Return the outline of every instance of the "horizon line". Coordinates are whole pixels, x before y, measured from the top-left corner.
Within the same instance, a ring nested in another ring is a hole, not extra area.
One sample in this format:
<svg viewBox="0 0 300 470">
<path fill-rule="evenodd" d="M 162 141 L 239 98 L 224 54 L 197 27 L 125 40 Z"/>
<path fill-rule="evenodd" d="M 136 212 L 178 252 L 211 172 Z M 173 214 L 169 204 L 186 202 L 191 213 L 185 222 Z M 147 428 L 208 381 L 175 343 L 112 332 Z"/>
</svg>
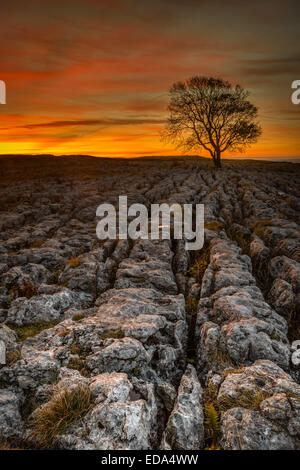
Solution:
<svg viewBox="0 0 300 470">
<path fill-rule="evenodd" d="M 188 155 L 177 155 L 179 154 L 171 155 L 155 155 L 119 156 L 118 155 L 112 156 L 99 155 L 87 154 L 76 154 L 42 153 L 16 153 L 9 154 L 5 153 L 1 153 L 0 157 L 66 157 L 87 157 L 109 159 L 124 159 L 155 158 L 196 158 L 205 159 L 211 161 L 212 159 L 211 157 L 194 154 Z M 237 156 L 236 157 L 232 156 L 227 157 L 227 156 L 222 157 L 222 160 L 233 160 L 237 161 L 248 160 L 257 160 L 268 161 L 272 160 L 275 161 L 290 162 L 294 160 L 300 160 L 300 156 L 269 156 L 247 156 L 243 157 Z"/>
</svg>

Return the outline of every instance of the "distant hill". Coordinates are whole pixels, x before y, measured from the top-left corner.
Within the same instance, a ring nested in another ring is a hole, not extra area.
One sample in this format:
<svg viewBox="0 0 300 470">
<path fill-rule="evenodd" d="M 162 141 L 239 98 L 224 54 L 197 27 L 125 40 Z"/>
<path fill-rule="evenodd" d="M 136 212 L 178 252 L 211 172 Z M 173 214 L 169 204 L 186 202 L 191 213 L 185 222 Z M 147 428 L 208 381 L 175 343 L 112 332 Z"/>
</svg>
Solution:
<svg viewBox="0 0 300 470">
<path fill-rule="evenodd" d="M 185 156 L 144 156 L 132 158 L 114 158 L 98 157 L 87 155 L 66 155 L 56 156 L 44 154 L 42 155 L 0 155 L 0 182 L 3 183 L 23 181 L 38 179 L 61 178 L 79 179 L 94 178 L 98 175 L 114 175 L 119 176 L 123 169 L 131 167 L 133 172 L 145 173 L 149 170 L 153 171 L 153 166 L 156 170 L 171 168 L 194 168 L 213 169 L 212 161 L 210 158 L 200 157 L 195 155 Z M 223 159 L 224 168 L 229 165 L 240 166 L 247 166 L 247 168 L 268 167 L 272 167 L 281 171 L 290 170 L 292 165 L 293 171 L 298 171 L 300 167 L 299 163 L 283 162 L 273 162 L 269 160 L 231 159 Z"/>
</svg>

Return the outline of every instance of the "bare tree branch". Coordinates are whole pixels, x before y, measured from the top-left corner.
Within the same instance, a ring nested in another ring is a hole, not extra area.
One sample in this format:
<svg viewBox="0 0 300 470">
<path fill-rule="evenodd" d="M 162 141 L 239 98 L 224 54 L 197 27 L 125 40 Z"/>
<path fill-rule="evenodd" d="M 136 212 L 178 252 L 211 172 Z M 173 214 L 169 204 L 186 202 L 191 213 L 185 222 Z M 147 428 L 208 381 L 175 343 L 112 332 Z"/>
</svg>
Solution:
<svg viewBox="0 0 300 470">
<path fill-rule="evenodd" d="M 200 147 L 209 152 L 217 167 L 221 167 L 221 154 L 227 150 L 235 150 L 242 151 L 257 140 L 261 133 L 261 128 L 256 121 L 258 109 L 248 100 L 249 92 L 238 85 L 234 87 L 228 82 L 221 79 L 195 76 L 183 82 L 174 83 L 169 92 L 170 100 L 168 108 L 170 116 L 162 136 L 164 140 L 171 141 L 185 150 L 189 150 Z"/>
</svg>

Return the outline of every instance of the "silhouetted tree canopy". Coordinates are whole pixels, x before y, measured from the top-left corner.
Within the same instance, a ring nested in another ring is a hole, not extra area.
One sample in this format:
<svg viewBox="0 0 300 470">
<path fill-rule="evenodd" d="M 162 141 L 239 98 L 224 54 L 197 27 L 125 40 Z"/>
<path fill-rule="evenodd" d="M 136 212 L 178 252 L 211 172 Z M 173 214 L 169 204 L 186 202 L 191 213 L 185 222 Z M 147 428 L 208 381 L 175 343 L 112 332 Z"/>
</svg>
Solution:
<svg viewBox="0 0 300 470">
<path fill-rule="evenodd" d="M 209 152 L 214 161 L 215 167 L 221 167 L 221 154 L 227 150 L 243 152 L 250 144 L 255 142 L 261 134 L 261 128 L 256 121 L 257 115 L 257 108 L 248 101 L 249 92 L 238 85 L 234 87 L 227 81 L 221 79 L 195 76 L 183 82 L 174 83 L 169 92 L 170 100 L 168 108 L 170 115 L 163 135 L 164 139 L 175 143 L 186 151 L 201 148 Z"/>
</svg>

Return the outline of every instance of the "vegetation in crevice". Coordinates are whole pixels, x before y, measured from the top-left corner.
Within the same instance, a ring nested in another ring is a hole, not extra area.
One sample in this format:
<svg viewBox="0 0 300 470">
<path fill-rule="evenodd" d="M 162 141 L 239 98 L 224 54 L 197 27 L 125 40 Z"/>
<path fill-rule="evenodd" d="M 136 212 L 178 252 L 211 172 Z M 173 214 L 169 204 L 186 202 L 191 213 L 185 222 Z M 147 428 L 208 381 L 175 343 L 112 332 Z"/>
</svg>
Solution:
<svg viewBox="0 0 300 470">
<path fill-rule="evenodd" d="M 245 368 L 246 367 L 240 367 L 238 368 L 228 368 L 222 372 L 222 381 L 224 381 L 227 376 L 231 374 L 239 374 L 243 372 Z"/>
<path fill-rule="evenodd" d="M 265 392 L 259 389 L 241 391 L 236 397 L 223 396 L 218 399 L 218 387 L 210 380 L 207 387 L 204 390 L 203 398 L 204 400 L 204 408 L 205 418 L 204 422 L 205 432 L 205 446 L 206 450 L 216 450 L 220 449 L 219 442 L 221 436 L 220 429 L 220 425 L 221 413 L 233 408 L 238 407 L 257 411 L 259 411 L 261 402 L 273 395 Z M 224 379 L 230 374 L 243 372 L 243 368 L 236 369 L 230 369 L 226 370 L 222 377 Z"/>
<path fill-rule="evenodd" d="M 16 436 L 11 436 L 13 437 L 8 437 L 4 439 L 4 438 L 0 440 L 0 451 L 13 451 L 30 450 L 34 450 L 34 448 L 31 443 L 27 440 Z"/>
<path fill-rule="evenodd" d="M 218 344 L 211 355 L 211 358 L 212 362 L 216 363 L 221 366 L 234 367 L 235 363 L 227 351 L 225 351 L 221 348 L 219 344 Z"/>
<path fill-rule="evenodd" d="M 188 297 L 186 300 L 186 315 L 192 316 L 196 316 L 197 314 L 197 307 L 198 303 L 196 299 L 192 297 Z"/>
<path fill-rule="evenodd" d="M 242 232 L 237 230 L 232 227 L 228 227 L 226 230 L 227 235 L 231 240 L 235 241 L 242 250 L 243 254 L 245 254 L 249 255 L 250 249 L 251 235 Z"/>
<path fill-rule="evenodd" d="M 272 226 L 274 225 L 272 221 L 273 220 L 265 219 L 260 219 L 262 220 L 258 220 L 253 224 L 252 229 L 255 234 L 264 241 L 265 241 L 265 231 L 266 227 Z"/>
<path fill-rule="evenodd" d="M 196 354 L 196 346 L 195 333 L 197 316 L 196 313 L 187 318 L 188 324 L 187 352 L 186 350 L 186 352 L 187 362 L 194 365 L 195 364 Z"/>
<path fill-rule="evenodd" d="M 196 357 L 196 344 L 195 335 L 197 316 L 197 312 L 198 300 L 194 297 L 187 295 L 185 309 L 188 326 L 187 353 L 187 362 L 194 365 Z M 191 266 L 188 270 L 188 275 L 194 277 L 199 284 L 201 285 L 204 274 L 209 264 L 210 260 L 210 254 L 209 243 L 205 242 L 203 248 L 198 252 L 192 252 L 190 255 L 190 262 Z"/>
<path fill-rule="evenodd" d="M 82 419 L 90 410 L 93 402 L 91 393 L 88 387 L 80 386 L 73 390 L 63 390 L 55 393 L 47 404 L 34 412 L 30 417 L 28 421 L 30 428 L 30 439 L 37 444 L 38 448 L 53 448 L 55 438 L 68 430 L 70 426 Z"/>
<path fill-rule="evenodd" d="M 10 443 L 6 440 L 1 440 L 0 443 L 0 451 L 9 451 L 14 449 L 12 448 Z"/>
<path fill-rule="evenodd" d="M 223 230 L 224 229 L 224 225 L 220 222 L 214 221 L 204 222 L 204 227 L 205 229 L 219 232 Z"/>
<path fill-rule="evenodd" d="M 208 384 L 207 388 L 204 389 L 203 400 L 204 398 L 204 427 L 205 449 L 208 450 L 216 450 L 220 449 L 219 445 L 220 433 L 220 412 L 217 400 L 218 390 L 217 386 L 213 384 L 211 379 Z"/>
<path fill-rule="evenodd" d="M 10 303 L 14 300 L 19 297 L 25 297 L 29 299 L 30 298 L 36 295 L 37 295 L 37 287 L 32 284 L 31 282 L 24 281 L 19 285 L 15 285 L 10 288 L 8 292 Z"/>
<path fill-rule="evenodd" d="M 73 257 L 69 259 L 68 264 L 71 268 L 75 268 L 79 266 L 80 265 L 82 261 L 81 257 Z"/>
<path fill-rule="evenodd" d="M 83 320 L 81 319 L 85 318 L 85 315 L 81 313 L 77 313 L 79 314 L 74 314 L 72 318 L 72 320 L 77 322 L 78 321 Z"/>
<path fill-rule="evenodd" d="M 30 244 L 30 248 L 38 248 L 42 247 L 47 240 L 45 239 L 39 239 L 41 240 L 36 240 Z"/>
<path fill-rule="evenodd" d="M 85 359 L 88 354 L 88 352 L 80 345 L 75 342 L 70 346 L 70 353 L 75 357 L 72 357 L 69 361 L 67 365 L 67 367 L 78 371 L 85 377 L 91 376 L 90 375 L 90 373 L 86 365 Z"/>
<path fill-rule="evenodd" d="M 269 269 L 269 259 L 267 259 L 262 262 L 263 261 L 258 261 L 252 260 L 252 272 L 256 280 L 257 285 L 261 291 L 265 299 L 266 300 L 273 283 L 273 280 L 270 274 Z"/>
<path fill-rule="evenodd" d="M 40 321 L 27 325 L 17 325 L 9 323 L 8 324 L 9 328 L 13 329 L 17 334 L 18 340 L 20 342 L 25 340 L 30 337 L 34 337 L 42 331 L 46 329 L 52 328 L 57 325 L 58 322 L 51 322 Z"/>
<path fill-rule="evenodd" d="M 100 338 L 101 340 L 110 339 L 120 339 L 125 337 L 125 333 L 120 329 L 107 329 L 109 330 L 105 330 L 100 334 Z"/>
<path fill-rule="evenodd" d="M 220 448 L 218 444 L 219 434 L 220 436 L 220 430 L 219 415 L 213 403 L 212 402 L 208 402 L 204 404 L 205 420 L 204 419 L 205 432 L 205 440 L 210 442 L 206 444 L 205 450 L 219 450 Z"/>
<path fill-rule="evenodd" d="M 290 314 L 290 316 L 287 322 L 288 324 L 288 333 L 287 335 L 289 340 L 292 342 L 296 340 L 299 340 L 300 336 L 300 315 L 298 311 L 297 313 L 296 305 L 294 305 Z"/>
<path fill-rule="evenodd" d="M 21 359 L 21 354 L 20 350 L 17 349 L 17 350 L 7 353 L 6 358 L 6 365 L 9 367 L 13 366 L 17 361 Z"/>
<path fill-rule="evenodd" d="M 203 276 L 209 264 L 210 260 L 210 256 L 209 243 L 204 243 L 203 247 L 200 251 L 195 254 L 193 252 L 193 258 L 194 258 L 191 263 L 191 265 L 188 271 L 188 274 L 192 276 L 196 279 L 198 283 L 201 283 L 202 281 Z"/>
<path fill-rule="evenodd" d="M 269 394 L 259 389 L 254 390 L 248 390 L 243 391 L 236 397 L 222 396 L 218 401 L 218 407 L 220 411 L 226 411 L 231 408 L 240 407 L 252 410 L 258 411 L 260 407 L 261 402 L 273 395 Z"/>
<path fill-rule="evenodd" d="M 85 360 L 83 358 L 77 357 L 73 357 L 75 358 L 71 358 L 67 365 L 68 368 L 76 370 L 83 376 L 85 377 L 89 377 L 90 375 L 90 373 L 86 366 Z"/>
</svg>

